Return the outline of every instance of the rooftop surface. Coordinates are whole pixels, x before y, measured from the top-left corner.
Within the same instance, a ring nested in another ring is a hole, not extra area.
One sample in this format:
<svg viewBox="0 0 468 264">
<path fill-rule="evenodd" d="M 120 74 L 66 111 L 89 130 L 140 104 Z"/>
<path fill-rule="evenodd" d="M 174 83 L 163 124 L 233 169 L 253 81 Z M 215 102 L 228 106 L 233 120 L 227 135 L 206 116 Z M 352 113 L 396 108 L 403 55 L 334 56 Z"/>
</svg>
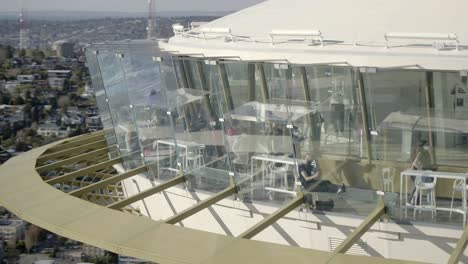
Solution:
<svg viewBox="0 0 468 264">
<path fill-rule="evenodd" d="M 428 1 L 420 0 L 407 1 L 401 0 L 389 1 L 379 0 L 375 1 L 365 0 L 348 1 L 338 0 L 296 0 L 290 1 L 270 0 L 219 19 L 169 39 L 169 44 L 162 43 L 160 47 L 179 53 L 210 57 L 237 57 L 243 60 L 275 60 L 301 64 L 309 63 L 340 64 L 355 66 L 413 68 L 422 68 L 444 70 L 461 70 L 468 69 L 468 33 L 463 26 L 468 24 L 468 18 L 462 13 L 468 6 L 468 2 L 460 0 L 443 1 L 439 0 Z M 281 34 L 272 41 L 271 34 L 275 32 Z M 318 33 L 322 41 L 309 41 L 319 38 L 312 33 Z M 219 33 L 206 32 L 215 30 Z"/>
</svg>

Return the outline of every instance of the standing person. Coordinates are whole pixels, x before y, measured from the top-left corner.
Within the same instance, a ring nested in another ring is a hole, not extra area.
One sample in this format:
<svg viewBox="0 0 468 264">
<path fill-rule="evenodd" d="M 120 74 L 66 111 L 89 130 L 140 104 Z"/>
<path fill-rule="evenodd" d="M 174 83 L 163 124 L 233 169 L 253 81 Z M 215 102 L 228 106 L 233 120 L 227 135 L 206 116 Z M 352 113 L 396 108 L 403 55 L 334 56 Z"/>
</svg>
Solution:
<svg viewBox="0 0 468 264">
<path fill-rule="evenodd" d="M 311 129 L 310 134 L 312 142 L 312 146 L 314 153 L 319 153 L 320 151 L 321 135 L 322 125 L 325 121 L 320 111 L 314 110 L 312 114 L 311 115 Z"/>
<path fill-rule="evenodd" d="M 429 146 L 426 141 L 422 140 L 420 144 L 416 150 L 416 153 L 412 162 L 411 167 L 412 170 L 432 170 L 432 162 L 429 150 Z M 411 179 L 413 183 L 413 188 L 411 194 L 410 200 L 412 204 L 419 204 L 418 197 L 415 197 L 416 187 L 414 184 L 415 182 L 416 177 L 411 175 Z M 432 177 L 428 177 L 422 176 L 422 182 L 429 183 L 433 182 L 434 179 Z"/>
</svg>

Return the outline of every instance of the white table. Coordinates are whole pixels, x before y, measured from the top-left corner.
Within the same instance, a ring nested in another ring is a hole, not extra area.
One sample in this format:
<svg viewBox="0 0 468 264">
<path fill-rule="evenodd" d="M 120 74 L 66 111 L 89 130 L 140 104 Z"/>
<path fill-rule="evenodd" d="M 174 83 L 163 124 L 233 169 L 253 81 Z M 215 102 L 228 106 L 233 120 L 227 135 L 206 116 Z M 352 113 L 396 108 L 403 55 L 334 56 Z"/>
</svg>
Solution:
<svg viewBox="0 0 468 264">
<path fill-rule="evenodd" d="M 189 149 L 197 147 L 201 145 L 195 142 L 191 142 L 182 140 L 167 139 L 163 139 L 165 140 L 157 140 L 156 145 L 156 152 L 158 167 L 158 179 L 161 170 L 160 169 L 160 165 L 159 163 L 161 159 L 159 157 L 160 149 L 159 145 L 165 145 L 169 146 L 169 152 L 170 164 L 172 164 L 172 154 L 171 156 L 172 147 L 176 147 L 185 149 L 185 160 L 183 165 L 182 163 L 183 169 L 184 169 L 188 167 L 188 160 L 187 158 L 189 153 Z M 178 171 L 178 169 L 176 168 L 166 168 L 174 171 Z"/>
<path fill-rule="evenodd" d="M 278 163 L 287 165 L 291 165 L 297 170 L 297 166 L 298 162 L 303 162 L 302 160 L 298 160 L 284 156 L 264 155 L 258 155 L 256 156 L 252 156 L 251 159 L 251 172 L 252 178 L 254 175 L 254 166 L 255 160 L 263 162 L 262 163 L 262 184 L 264 189 L 265 187 L 265 163 L 270 162 L 274 163 Z M 287 175 L 285 175 L 283 179 L 283 187 L 286 188 L 287 186 Z M 297 182 L 297 175 L 298 171 L 294 172 L 295 182 Z M 296 184 L 294 184 L 293 191 L 296 191 Z"/>
<path fill-rule="evenodd" d="M 464 173 L 455 173 L 435 171 L 411 170 L 406 170 L 400 173 L 400 208 L 404 208 L 406 209 L 410 208 L 417 209 L 415 208 L 422 209 L 415 205 L 409 205 L 408 200 L 408 178 L 412 176 L 416 177 L 421 176 L 431 177 L 439 179 L 463 180 L 463 186 L 467 186 L 466 185 L 468 174 Z M 464 188 L 465 191 L 462 192 L 462 208 L 460 209 L 441 207 L 436 207 L 435 210 L 444 211 L 450 211 L 463 214 L 463 226 L 466 222 L 466 213 L 467 207 L 466 196 L 466 188 Z M 403 197 L 403 193 L 405 193 L 405 197 Z M 403 184 L 405 185 L 403 189 Z"/>
</svg>

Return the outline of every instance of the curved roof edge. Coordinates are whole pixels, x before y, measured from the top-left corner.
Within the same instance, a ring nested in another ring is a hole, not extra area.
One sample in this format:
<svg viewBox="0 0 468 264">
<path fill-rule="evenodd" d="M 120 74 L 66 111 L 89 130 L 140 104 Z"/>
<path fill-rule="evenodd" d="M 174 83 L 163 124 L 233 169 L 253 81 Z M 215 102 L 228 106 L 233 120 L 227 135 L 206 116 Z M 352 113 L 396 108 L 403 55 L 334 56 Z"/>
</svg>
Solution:
<svg viewBox="0 0 468 264">
<path fill-rule="evenodd" d="M 65 140 L 37 148 L 11 159 L 0 167 L 0 204 L 24 220 L 62 236 L 111 251 L 117 253 L 159 263 L 242 263 L 271 264 L 273 259 L 275 263 L 284 263 L 292 261 L 296 263 L 350 263 L 403 263 L 403 261 L 361 256 L 346 255 L 256 241 L 236 238 L 180 227 L 106 208 L 68 195 L 45 183 L 35 169 L 37 158 L 52 147 L 71 140 Z M 71 142 L 80 138 L 76 137 Z"/>
<path fill-rule="evenodd" d="M 409 65 L 417 65 L 421 68 L 437 70 L 468 70 L 468 34 L 465 26 L 468 22 L 468 18 L 464 13 L 468 5 L 465 0 L 391 0 L 356 0 L 352 1 L 340 0 L 268 0 L 190 30 L 174 28 L 176 36 L 170 39 L 166 49 L 180 52 L 193 54 L 202 53 L 208 57 L 221 56 L 238 56 L 245 60 L 258 60 L 285 59 L 292 63 L 309 64 L 328 62 L 345 62 L 358 67 L 399 67 Z"/>
</svg>

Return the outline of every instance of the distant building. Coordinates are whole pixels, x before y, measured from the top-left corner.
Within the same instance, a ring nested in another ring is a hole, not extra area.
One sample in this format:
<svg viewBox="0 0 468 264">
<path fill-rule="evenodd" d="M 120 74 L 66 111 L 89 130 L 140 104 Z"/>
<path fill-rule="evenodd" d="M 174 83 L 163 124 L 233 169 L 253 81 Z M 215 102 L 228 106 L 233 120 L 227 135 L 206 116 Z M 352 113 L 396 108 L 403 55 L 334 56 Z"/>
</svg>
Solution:
<svg viewBox="0 0 468 264">
<path fill-rule="evenodd" d="M 53 78 L 48 78 L 49 87 L 56 90 L 63 91 L 65 88 L 66 84 L 66 80 L 62 78 L 58 78 L 52 77 Z"/>
<path fill-rule="evenodd" d="M 145 263 L 147 262 L 139 259 L 138 259 L 126 256 L 121 256 L 119 255 L 118 263 L 121 264 L 130 264 L 141 263 Z"/>
<path fill-rule="evenodd" d="M 63 125 L 80 125 L 83 123 L 83 119 L 80 115 L 74 114 L 65 113 L 67 114 L 63 114 L 61 118 L 61 121 Z"/>
<path fill-rule="evenodd" d="M 16 90 L 18 83 L 17 81 L 7 81 L 5 85 L 5 89 L 8 93 L 13 94 L 13 93 L 17 91 Z"/>
<path fill-rule="evenodd" d="M 5 86 L 6 88 L 6 80 L 0 80 L 0 91 L 6 91 Z"/>
<path fill-rule="evenodd" d="M 89 116 L 91 117 L 86 117 L 85 123 L 86 121 L 86 127 L 91 131 L 95 131 L 100 130 L 103 128 L 100 116 Z"/>
<path fill-rule="evenodd" d="M 4 61 L 5 61 L 7 53 L 6 48 L 2 47 L 0 49 L 0 62 L 2 65 Z"/>
<path fill-rule="evenodd" d="M 4 219 L 0 220 L 0 240 L 4 240 L 5 241 L 9 244 L 11 245 L 15 245 L 17 241 L 22 239 L 24 235 L 25 231 L 25 222 L 22 220 Z"/>
<path fill-rule="evenodd" d="M 31 45 L 30 40 L 30 29 L 28 28 L 23 28 L 21 29 L 20 30 L 20 37 L 19 48 L 22 49 L 28 49 L 30 46 Z"/>
<path fill-rule="evenodd" d="M 37 134 L 44 137 L 52 137 L 65 138 L 69 137 L 70 133 L 70 129 L 68 128 L 62 128 L 54 124 L 40 124 L 37 130 Z"/>
<path fill-rule="evenodd" d="M 53 264 L 56 262 L 53 260 L 37 260 L 39 261 L 35 261 L 34 264 Z"/>
<path fill-rule="evenodd" d="M 57 56 L 59 57 L 63 57 L 67 58 L 74 57 L 74 49 L 75 43 L 70 41 L 64 40 L 62 40 L 55 42 L 54 45 L 53 45 L 56 50 Z"/>
<path fill-rule="evenodd" d="M 35 76 L 33 75 L 18 75 L 17 78 L 17 80 L 20 85 L 23 84 L 30 84 L 35 80 Z"/>
<path fill-rule="evenodd" d="M 100 248 L 94 247 L 89 245 L 83 244 L 82 250 L 84 255 L 91 257 L 100 257 L 105 256 L 105 250 L 104 250 Z"/>
<path fill-rule="evenodd" d="M 71 76 L 71 71 L 69 70 L 49 70 L 48 73 L 48 79 L 49 87 L 56 90 L 63 91 L 66 87 L 67 82 Z"/>
<path fill-rule="evenodd" d="M 22 111 L 23 108 L 25 108 L 21 105 L 13 105 L 1 104 L 0 107 L 0 115 L 4 115 L 17 113 L 18 111 Z"/>
<path fill-rule="evenodd" d="M 4 262 L 4 260 L 5 256 L 5 250 L 4 250 L 2 241 L 0 241 L 1 242 L 0 245 L 0 261 L 3 261 L 2 263 L 3 263 L 7 260 L 5 260 Z"/>
</svg>

